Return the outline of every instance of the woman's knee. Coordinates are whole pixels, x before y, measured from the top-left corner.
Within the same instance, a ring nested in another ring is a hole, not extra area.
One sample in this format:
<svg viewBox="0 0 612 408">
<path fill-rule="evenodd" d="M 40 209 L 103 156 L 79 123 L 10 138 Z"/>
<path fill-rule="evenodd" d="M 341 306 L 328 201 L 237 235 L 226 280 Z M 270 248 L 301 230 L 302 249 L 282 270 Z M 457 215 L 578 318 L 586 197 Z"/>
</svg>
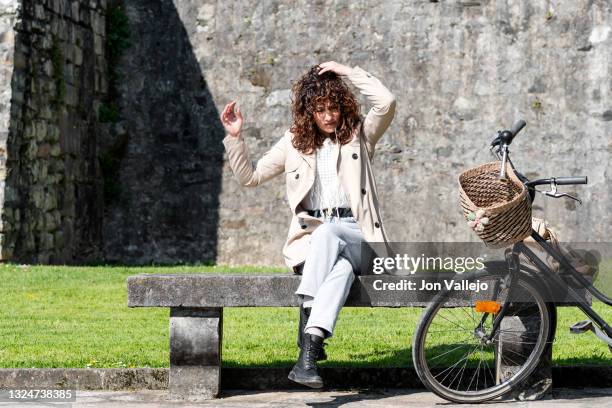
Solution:
<svg viewBox="0 0 612 408">
<path fill-rule="evenodd" d="M 329 223 L 323 223 L 314 230 L 312 234 L 312 238 L 317 240 L 321 239 L 325 240 L 326 239 L 338 239 L 339 233 L 339 229 L 337 225 Z"/>
</svg>

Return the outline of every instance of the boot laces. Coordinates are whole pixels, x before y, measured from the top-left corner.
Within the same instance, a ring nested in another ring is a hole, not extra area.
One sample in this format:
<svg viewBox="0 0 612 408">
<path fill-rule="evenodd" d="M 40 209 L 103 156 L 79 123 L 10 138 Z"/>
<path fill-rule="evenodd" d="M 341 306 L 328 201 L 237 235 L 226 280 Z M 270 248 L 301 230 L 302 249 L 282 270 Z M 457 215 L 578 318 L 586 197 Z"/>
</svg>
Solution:
<svg viewBox="0 0 612 408">
<path fill-rule="evenodd" d="M 318 356 L 320 347 L 318 347 L 312 339 L 309 339 L 305 352 L 306 353 L 305 366 L 306 369 L 310 369 L 315 367 L 316 365 L 316 359 Z"/>
</svg>

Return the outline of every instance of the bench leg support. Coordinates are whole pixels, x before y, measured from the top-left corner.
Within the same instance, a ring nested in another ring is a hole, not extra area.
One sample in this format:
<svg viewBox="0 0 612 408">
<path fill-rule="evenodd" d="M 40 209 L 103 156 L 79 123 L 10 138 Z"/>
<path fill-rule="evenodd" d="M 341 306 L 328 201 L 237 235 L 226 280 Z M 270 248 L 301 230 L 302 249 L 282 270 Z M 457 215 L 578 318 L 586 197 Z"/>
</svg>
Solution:
<svg viewBox="0 0 612 408">
<path fill-rule="evenodd" d="M 170 308 L 170 356 L 169 395 L 171 399 L 201 400 L 210 399 L 218 397 L 220 390 L 222 331 L 222 308 Z"/>
<path fill-rule="evenodd" d="M 523 362 L 520 356 L 528 356 L 531 350 L 529 345 L 523 344 L 517 344 L 517 340 L 521 340 L 512 334 L 527 330 L 536 330 L 533 326 L 533 317 L 531 320 L 528 315 L 523 315 L 519 316 L 510 316 L 503 319 L 500 328 L 509 332 L 509 342 L 503 343 L 504 335 L 501 336 L 501 341 L 498 345 L 496 352 L 497 381 L 507 378 L 519 369 L 519 367 L 514 364 Z M 552 344 L 548 343 L 535 370 L 519 388 L 508 395 L 503 399 L 510 400 L 535 400 L 552 398 Z M 555 322 L 551 322 L 552 327 L 556 328 L 556 315 L 554 315 Z"/>
</svg>

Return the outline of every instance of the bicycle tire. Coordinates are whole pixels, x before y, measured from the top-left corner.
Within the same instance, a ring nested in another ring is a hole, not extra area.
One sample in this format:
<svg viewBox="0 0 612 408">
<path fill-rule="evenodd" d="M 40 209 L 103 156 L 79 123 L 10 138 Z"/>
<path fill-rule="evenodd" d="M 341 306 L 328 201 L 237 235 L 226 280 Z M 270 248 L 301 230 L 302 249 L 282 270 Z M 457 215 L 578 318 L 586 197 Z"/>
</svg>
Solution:
<svg viewBox="0 0 612 408">
<path fill-rule="evenodd" d="M 538 308 L 541 321 L 534 346 L 529 356 L 516 372 L 516 373 L 499 384 L 476 391 L 469 391 L 474 377 L 465 391 L 453 390 L 441 383 L 448 375 L 440 381 L 436 378 L 436 374 L 429 366 L 427 359 L 426 341 L 429 329 L 433 320 L 440 310 L 448 310 L 442 307 L 450 295 L 451 291 L 445 290 L 437 294 L 432 301 L 425 309 L 418 324 L 413 340 L 412 355 L 415 369 L 419 377 L 425 386 L 437 395 L 447 400 L 458 403 L 477 403 L 491 400 L 502 396 L 517 388 L 536 368 L 548 342 L 552 339 L 551 332 L 551 314 L 550 307 L 555 307 L 546 302 L 542 294 L 542 288 L 534 280 L 524 276 L 519 276 L 515 284 L 533 294 L 533 299 Z M 474 274 L 470 279 L 501 279 L 501 275 L 487 273 Z M 470 356 L 468 354 L 462 370 L 465 370 L 467 362 Z M 480 363 L 476 369 L 476 375 L 479 375 Z M 463 378 L 459 378 L 459 386 Z M 478 378 L 475 385 L 478 386 Z M 485 376 L 485 387 L 487 386 Z"/>
</svg>

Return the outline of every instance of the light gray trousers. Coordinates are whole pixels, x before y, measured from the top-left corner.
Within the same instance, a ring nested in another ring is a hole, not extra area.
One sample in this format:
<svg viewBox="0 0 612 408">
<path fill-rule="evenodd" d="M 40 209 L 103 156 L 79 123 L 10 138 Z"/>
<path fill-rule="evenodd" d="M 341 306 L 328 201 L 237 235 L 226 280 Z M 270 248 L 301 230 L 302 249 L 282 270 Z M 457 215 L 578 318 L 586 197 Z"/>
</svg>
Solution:
<svg viewBox="0 0 612 408">
<path fill-rule="evenodd" d="M 345 302 L 355 277 L 353 273 L 359 271 L 361 254 L 361 243 L 364 239 L 357 222 L 353 217 L 340 218 L 336 217 L 330 217 L 311 234 L 310 243 L 310 249 L 304 263 L 301 282 L 295 293 L 301 296 L 302 301 L 312 298 L 312 307 L 309 319 L 305 328 L 316 327 L 323 329 L 328 332 L 331 337 L 340 311 Z"/>
</svg>

